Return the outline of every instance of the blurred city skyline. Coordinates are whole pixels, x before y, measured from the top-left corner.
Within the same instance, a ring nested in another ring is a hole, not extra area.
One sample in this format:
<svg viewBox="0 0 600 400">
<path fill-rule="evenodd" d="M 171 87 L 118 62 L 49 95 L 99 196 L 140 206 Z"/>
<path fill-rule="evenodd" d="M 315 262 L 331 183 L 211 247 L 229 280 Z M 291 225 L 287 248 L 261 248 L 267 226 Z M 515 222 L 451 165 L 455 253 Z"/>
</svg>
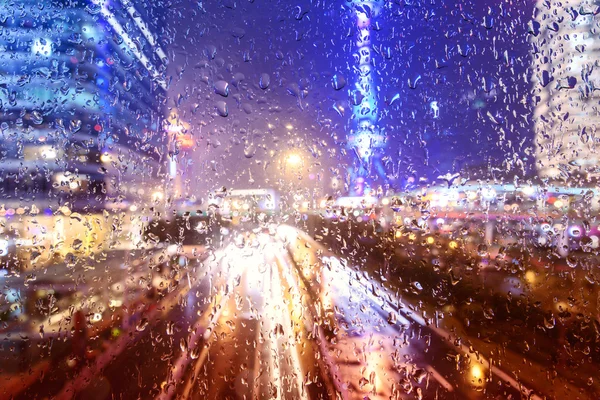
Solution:
<svg viewBox="0 0 600 400">
<path fill-rule="evenodd" d="M 326 191 L 333 176 L 347 180 L 342 165 L 351 166 L 357 157 L 345 144 L 350 122 L 349 90 L 355 82 L 352 57 L 356 26 L 350 7 L 316 2 L 304 6 L 289 2 L 278 2 L 272 13 L 254 3 L 228 2 L 221 4 L 194 3 L 194 12 L 179 16 L 176 23 L 183 26 L 174 37 L 169 72 L 172 77 L 169 106 L 178 109 L 181 117 L 191 123 L 191 132 L 199 145 L 188 162 L 189 173 L 206 182 L 206 191 L 212 186 L 245 184 L 276 185 L 269 177 L 269 166 L 278 164 L 277 147 L 293 138 L 301 143 L 300 149 L 306 157 L 304 182 L 295 179 L 286 183 L 302 187 L 320 186 L 307 175 L 320 176 L 322 188 Z M 377 44 L 374 59 L 380 82 L 379 94 L 380 126 L 388 137 L 383 161 L 392 185 L 398 190 L 424 178 L 429 182 L 446 173 L 459 173 L 474 178 L 517 176 L 530 178 L 535 175 L 530 76 L 531 57 L 528 28 L 534 9 L 532 2 L 510 5 L 490 2 L 474 4 L 444 3 L 424 7 L 387 3 L 373 29 Z M 215 93 L 214 83 L 218 81 L 229 83 L 228 97 Z M 332 79 L 336 74 L 345 80 L 345 87 L 334 90 Z M 170 14 L 177 16 L 177 9 L 187 9 L 192 3 L 181 2 L 173 5 Z M 227 104 L 228 117 L 219 116 L 218 105 Z M 261 75 L 269 78 L 269 88 L 261 89 Z M 253 26 L 265 26 L 265 31 L 246 33 Z M 510 36 L 498 34 L 507 30 L 514 32 Z M 433 111 L 432 102 L 436 102 L 437 112 Z"/>
</svg>

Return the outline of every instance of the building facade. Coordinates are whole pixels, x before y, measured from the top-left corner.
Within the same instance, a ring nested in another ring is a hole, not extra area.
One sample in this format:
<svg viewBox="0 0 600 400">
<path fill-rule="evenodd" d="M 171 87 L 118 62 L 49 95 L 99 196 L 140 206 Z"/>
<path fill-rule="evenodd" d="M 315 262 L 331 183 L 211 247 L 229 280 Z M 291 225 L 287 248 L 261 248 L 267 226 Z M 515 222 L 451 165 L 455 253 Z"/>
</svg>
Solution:
<svg viewBox="0 0 600 400">
<path fill-rule="evenodd" d="M 533 20 L 530 23 L 529 32 L 533 49 L 533 67 L 532 76 L 534 103 L 536 165 L 539 177 L 555 181 L 575 180 L 583 184 L 590 180 L 595 181 L 600 175 L 600 171 L 597 166 L 599 161 L 598 131 L 600 127 L 600 91 L 600 70 L 599 65 L 600 51 L 596 39 L 599 21 L 596 12 L 600 2 L 588 0 L 541 1 L 537 3 Z"/>
<path fill-rule="evenodd" d="M 164 72 L 166 67 L 166 55 L 158 44 L 151 27 L 133 3 L 123 0 L 102 1 L 68 0 L 42 2 L 25 0 L 17 3 L 5 2 L 0 5 L 0 100 L 0 196 L 6 209 L 33 205 L 50 213 L 68 203 L 73 210 L 87 210 L 128 207 L 151 198 L 151 191 L 164 171 L 166 139 L 161 130 L 165 92 Z"/>
<path fill-rule="evenodd" d="M 163 126 L 166 91 L 165 76 L 167 57 L 155 37 L 159 27 L 147 2 L 133 3 L 127 0 L 56 0 L 38 1 L 0 2 L 0 203 L 1 239 L 3 243 L 15 242 L 20 249 L 20 268 L 24 269 L 55 262 L 57 255 L 87 253 L 141 243 L 142 214 L 151 212 L 167 172 L 167 138 Z"/>
</svg>

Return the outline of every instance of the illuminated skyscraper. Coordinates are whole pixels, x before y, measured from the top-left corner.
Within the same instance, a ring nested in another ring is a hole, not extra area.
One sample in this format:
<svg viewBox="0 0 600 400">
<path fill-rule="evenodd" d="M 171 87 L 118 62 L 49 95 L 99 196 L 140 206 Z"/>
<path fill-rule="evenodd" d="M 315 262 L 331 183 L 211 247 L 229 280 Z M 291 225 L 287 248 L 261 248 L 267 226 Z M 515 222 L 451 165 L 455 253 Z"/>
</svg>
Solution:
<svg viewBox="0 0 600 400">
<path fill-rule="evenodd" d="M 374 176 L 378 176 L 385 180 L 385 174 L 380 160 L 382 149 L 385 145 L 385 137 L 381 129 L 378 125 L 377 84 L 374 61 L 372 57 L 372 39 L 371 35 L 373 19 L 379 14 L 383 2 L 378 0 L 354 0 L 353 9 L 356 15 L 357 30 L 356 51 L 354 55 L 355 65 L 355 82 L 350 93 L 353 109 L 350 134 L 348 136 L 348 144 L 356 153 L 358 157 L 358 167 L 352 176 L 353 193 L 362 194 L 365 184 L 367 187 Z"/>
<path fill-rule="evenodd" d="M 597 138 L 600 127 L 600 110 L 599 105 L 600 69 L 597 64 L 600 54 L 596 41 L 597 31 L 597 18 L 594 14 L 598 7 L 598 2 L 589 0 L 540 0 L 537 4 L 534 17 L 529 26 L 533 48 L 533 81 L 536 158 L 536 165 L 539 176 L 553 180 L 578 179 L 597 179 L 600 175 L 600 171 L 597 167 L 600 159 L 600 146 Z"/>
<path fill-rule="evenodd" d="M 67 202 L 71 209 L 101 210 L 107 208 L 123 208 L 148 201 L 165 168 L 166 138 L 161 129 L 162 108 L 166 95 L 163 75 L 166 68 L 166 55 L 158 44 L 154 32 L 157 27 L 147 3 L 122 0 L 24 0 L 17 3 L 5 2 L 0 5 L 0 111 L 0 201 L 6 207 L 35 206 L 50 213 Z"/>
</svg>

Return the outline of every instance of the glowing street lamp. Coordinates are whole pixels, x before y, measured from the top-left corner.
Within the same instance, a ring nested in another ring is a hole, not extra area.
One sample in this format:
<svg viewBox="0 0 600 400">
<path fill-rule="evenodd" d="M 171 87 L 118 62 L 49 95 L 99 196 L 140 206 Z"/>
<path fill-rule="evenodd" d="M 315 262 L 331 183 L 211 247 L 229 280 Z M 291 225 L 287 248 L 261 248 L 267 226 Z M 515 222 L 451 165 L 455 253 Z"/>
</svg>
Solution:
<svg viewBox="0 0 600 400">
<path fill-rule="evenodd" d="M 164 196 L 162 192 L 157 190 L 153 193 L 152 194 L 152 200 L 155 202 L 159 202 L 163 200 Z"/>
<path fill-rule="evenodd" d="M 286 159 L 286 163 L 290 166 L 294 167 L 300 165 L 302 161 L 302 160 L 301 156 L 295 153 L 291 153 L 293 154 L 289 154 Z"/>
</svg>

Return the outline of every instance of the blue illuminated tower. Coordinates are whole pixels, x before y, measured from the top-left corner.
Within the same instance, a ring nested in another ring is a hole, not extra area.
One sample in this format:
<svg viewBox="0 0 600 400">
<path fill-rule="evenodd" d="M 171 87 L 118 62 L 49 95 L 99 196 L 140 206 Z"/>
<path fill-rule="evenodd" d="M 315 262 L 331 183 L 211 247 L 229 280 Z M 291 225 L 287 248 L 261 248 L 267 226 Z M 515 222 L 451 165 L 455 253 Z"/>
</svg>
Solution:
<svg viewBox="0 0 600 400">
<path fill-rule="evenodd" d="M 357 158 L 356 167 L 351 170 L 351 185 L 353 194 L 361 195 L 371 187 L 375 181 L 386 181 L 385 173 L 381 161 L 381 157 L 385 143 L 385 136 L 382 129 L 378 125 L 377 88 L 375 65 L 372 55 L 373 39 L 371 35 L 373 21 L 380 12 L 383 2 L 379 0 L 354 0 L 353 5 L 353 11 L 356 16 L 357 30 L 355 59 L 355 83 L 350 92 L 353 109 L 350 133 L 348 137 L 348 146 L 355 151 Z"/>
</svg>

